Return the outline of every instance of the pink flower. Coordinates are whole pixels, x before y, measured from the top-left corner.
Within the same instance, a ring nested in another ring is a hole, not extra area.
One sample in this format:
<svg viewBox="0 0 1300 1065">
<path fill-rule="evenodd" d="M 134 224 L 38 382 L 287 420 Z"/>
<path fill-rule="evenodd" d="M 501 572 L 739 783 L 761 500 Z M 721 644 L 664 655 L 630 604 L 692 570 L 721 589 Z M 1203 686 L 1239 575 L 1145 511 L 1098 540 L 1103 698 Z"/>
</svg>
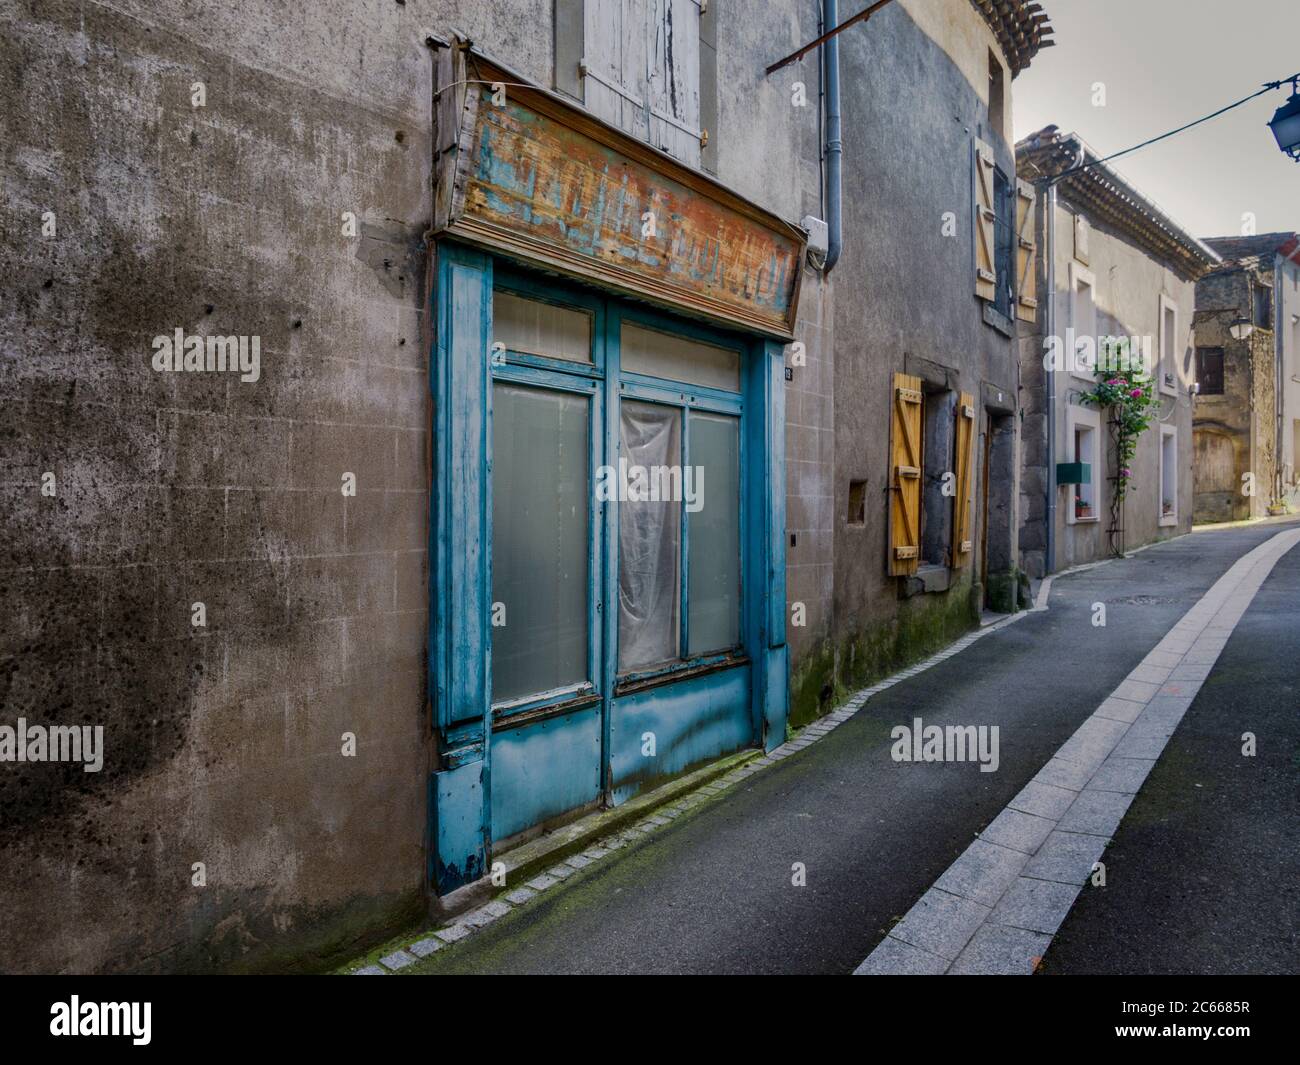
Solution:
<svg viewBox="0 0 1300 1065">
<path fill-rule="evenodd" d="M 1130 396 L 1134 398 L 1138 398 L 1142 396 L 1143 392 L 1141 388 L 1136 388 L 1130 391 Z"/>
</svg>

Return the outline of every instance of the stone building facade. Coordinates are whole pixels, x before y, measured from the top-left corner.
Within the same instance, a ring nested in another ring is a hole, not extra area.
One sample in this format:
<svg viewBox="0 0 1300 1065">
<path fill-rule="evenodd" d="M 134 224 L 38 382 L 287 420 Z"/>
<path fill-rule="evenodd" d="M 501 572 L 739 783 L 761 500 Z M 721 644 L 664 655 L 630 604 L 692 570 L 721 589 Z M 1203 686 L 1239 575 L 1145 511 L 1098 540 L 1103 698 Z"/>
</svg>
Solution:
<svg viewBox="0 0 1300 1065">
<path fill-rule="evenodd" d="M 824 486 L 813 529 L 790 522 L 790 599 L 810 602 L 808 629 L 791 643 L 807 650 L 792 660 L 792 721 L 807 721 L 841 692 L 936 649 L 977 623 L 981 609 L 1015 610 L 1018 561 L 1018 366 L 1014 338 L 1024 272 L 1013 248 L 1018 207 L 1011 135 L 1012 79 L 1051 39 L 1036 4 L 897 3 L 873 15 L 863 33 L 846 32 L 841 41 L 845 168 L 844 254 L 834 273 L 834 365 L 828 371 L 819 478 Z M 918 446 L 909 459 L 904 440 L 910 415 Z M 945 474 L 958 481 L 945 493 Z"/>
<path fill-rule="evenodd" d="M 1300 498 L 1295 459 L 1300 450 L 1300 237 L 1293 233 L 1272 233 L 1246 237 L 1209 238 L 1206 242 L 1222 256 L 1223 264 L 1196 283 L 1196 369 L 1198 386 L 1194 410 L 1195 521 L 1204 522 L 1239 520 L 1289 511 Z"/>
<path fill-rule="evenodd" d="M 1078 137 L 1049 126 L 1017 144 L 1018 174 L 1038 189 L 1035 229 L 1038 284 L 1044 295 L 1035 321 L 1021 325 L 1021 363 L 1024 405 L 1021 555 L 1025 571 L 1036 577 L 1189 531 L 1192 518 L 1192 472 L 1193 316 L 1196 279 L 1218 262 L 1218 257 L 1106 164 Z M 1085 401 L 1097 385 L 1096 368 L 1110 338 L 1127 340 L 1126 351 L 1143 352 L 1157 400 L 1153 421 L 1137 443 L 1127 497 L 1114 509 L 1117 464 L 1107 412 Z"/>
</svg>

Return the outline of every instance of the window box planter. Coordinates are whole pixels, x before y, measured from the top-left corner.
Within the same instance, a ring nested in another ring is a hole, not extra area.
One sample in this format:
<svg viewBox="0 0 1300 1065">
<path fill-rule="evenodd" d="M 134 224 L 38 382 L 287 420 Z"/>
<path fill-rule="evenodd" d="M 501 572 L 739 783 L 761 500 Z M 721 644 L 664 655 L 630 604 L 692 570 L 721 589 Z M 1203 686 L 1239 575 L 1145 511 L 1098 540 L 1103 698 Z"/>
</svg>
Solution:
<svg viewBox="0 0 1300 1065">
<path fill-rule="evenodd" d="M 1091 484 L 1091 464 L 1084 462 L 1070 462 L 1056 464 L 1056 480 L 1058 485 L 1071 484 Z"/>
<path fill-rule="evenodd" d="M 1089 519 L 1093 517 L 1093 513 L 1091 504 L 1079 502 L 1076 502 L 1075 513 L 1077 519 Z"/>
</svg>

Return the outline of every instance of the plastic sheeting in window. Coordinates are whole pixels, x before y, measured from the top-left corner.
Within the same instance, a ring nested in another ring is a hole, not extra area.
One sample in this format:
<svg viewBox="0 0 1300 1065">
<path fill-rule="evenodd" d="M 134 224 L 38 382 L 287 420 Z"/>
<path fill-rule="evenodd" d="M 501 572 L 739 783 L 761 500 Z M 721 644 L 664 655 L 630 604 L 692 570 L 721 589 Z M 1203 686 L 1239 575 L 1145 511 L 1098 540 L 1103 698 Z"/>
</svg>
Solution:
<svg viewBox="0 0 1300 1065">
<path fill-rule="evenodd" d="M 681 501 L 622 500 L 619 504 L 619 599 L 618 670 L 623 673 L 679 658 L 680 558 Z M 625 400 L 621 405 L 621 457 L 629 467 L 681 466 L 681 412 L 675 408 Z"/>
</svg>

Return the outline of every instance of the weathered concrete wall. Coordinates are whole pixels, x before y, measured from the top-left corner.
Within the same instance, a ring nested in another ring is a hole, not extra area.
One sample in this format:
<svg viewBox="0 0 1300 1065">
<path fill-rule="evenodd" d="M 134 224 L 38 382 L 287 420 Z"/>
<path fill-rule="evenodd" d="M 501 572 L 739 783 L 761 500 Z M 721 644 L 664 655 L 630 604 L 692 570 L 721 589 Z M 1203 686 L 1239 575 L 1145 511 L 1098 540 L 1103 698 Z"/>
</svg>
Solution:
<svg viewBox="0 0 1300 1065">
<path fill-rule="evenodd" d="M 3 722 L 103 724 L 106 762 L 98 775 L 54 763 L 0 766 L 0 893 L 5 907 L 2 971 L 207 970 L 318 962 L 336 950 L 350 951 L 423 906 L 427 763 L 425 706 L 427 345 L 422 234 L 429 221 L 429 31 L 460 26 L 540 79 L 548 80 L 550 0 L 480 3 L 172 4 L 65 2 L 6 4 L 1 19 L 4 202 L 2 251 L 4 444 Z M 261 336 L 260 379 L 245 383 L 228 373 L 159 373 L 151 369 L 152 337 L 179 329 L 198 334 Z M 191 625 L 193 603 L 206 604 L 206 627 Z M 57 477 L 54 497 L 40 494 L 45 471 Z M 357 475 L 356 497 L 341 494 L 346 472 Z M 343 757 L 344 732 L 356 735 L 356 757 Z M 192 885 L 197 862 L 206 865 L 206 887 Z M 55 234 L 42 235 L 43 213 L 54 212 Z"/>
<path fill-rule="evenodd" d="M 369 941 L 424 906 L 429 752 L 426 702 L 428 342 L 423 234 L 430 220 L 430 55 L 424 38 L 460 30 L 529 79 L 553 85 L 552 0 L 368 0 L 290 8 L 260 0 L 215 4 L 28 2 L 3 11 L 3 231 L 4 429 L 3 722 L 104 724 L 106 761 L 99 775 L 60 765 L 6 765 L 0 778 L 0 892 L 6 911 L 0 971 L 212 970 L 316 963 Z M 820 213 L 817 54 L 767 80 L 764 65 L 817 33 L 816 7 L 743 0 L 716 11 L 717 113 L 710 164 L 723 182 L 791 220 Z M 830 620 L 831 317 L 828 286 L 808 274 L 798 332 L 808 357 L 789 385 L 790 512 L 803 537 L 791 551 L 791 588 L 809 604 L 810 624 L 791 633 L 794 664 L 823 651 Z M 151 339 L 179 328 L 190 334 L 260 336 L 260 377 L 153 371 Z M 807 106 L 791 106 L 793 81 L 807 83 Z M 58 478 L 54 497 L 40 495 L 45 471 Z M 343 757 L 344 732 L 356 735 L 356 757 Z M 343 474 L 356 474 L 356 496 L 341 493 Z M 206 865 L 206 886 L 192 885 L 194 862 Z M 55 212 L 55 233 L 42 236 L 43 213 Z M 207 625 L 190 624 L 201 601 Z"/>
<path fill-rule="evenodd" d="M 973 531 L 980 529 L 982 452 L 990 421 L 983 398 L 992 386 L 1014 407 L 1018 380 L 1013 340 L 984 322 L 975 292 L 972 244 L 974 137 L 993 145 L 1004 172 L 1015 174 L 1011 147 L 991 129 L 987 103 L 989 51 L 1000 53 L 990 30 L 969 2 L 940 4 L 894 4 L 875 14 L 867 25 L 841 36 L 844 135 L 844 253 L 835 271 L 834 466 L 834 661 L 825 662 L 829 679 L 846 688 L 939 646 L 972 624 L 981 591 L 971 592 L 979 573 L 977 562 L 928 582 L 924 592 L 912 581 L 904 585 L 916 594 L 901 600 L 899 579 L 886 574 L 889 503 L 891 375 L 899 370 L 922 376 L 928 383 L 975 395 L 979 421 L 975 443 Z M 866 522 L 859 527 L 847 521 L 850 482 L 866 481 Z M 1015 461 L 1009 454 L 999 480 L 1015 481 Z M 944 213 L 955 214 L 955 235 L 945 235 Z"/>
<path fill-rule="evenodd" d="M 796 224 L 806 215 L 825 218 L 819 163 L 820 57 L 816 52 L 770 76 L 763 74 L 766 66 L 819 34 L 816 4 L 774 4 L 759 0 L 709 5 L 717 21 L 718 123 L 710 135 L 720 181 Z M 832 616 L 833 558 L 833 283 L 815 269 L 804 269 L 795 344 L 787 348 L 786 419 L 787 600 L 787 632 L 790 654 L 792 708 L 816 704 L 829 694 L 824 665 L 828 659 Z"/>
</svg>

